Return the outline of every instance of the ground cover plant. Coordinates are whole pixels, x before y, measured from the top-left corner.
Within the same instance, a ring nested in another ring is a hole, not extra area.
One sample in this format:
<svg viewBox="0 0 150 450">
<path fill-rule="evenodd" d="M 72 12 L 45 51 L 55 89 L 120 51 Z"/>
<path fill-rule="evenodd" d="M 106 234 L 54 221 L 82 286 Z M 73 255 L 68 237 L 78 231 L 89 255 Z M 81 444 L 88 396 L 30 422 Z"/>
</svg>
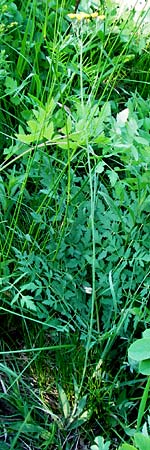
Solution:
<svg viewBox="0 0 150 450">
<path fill-rule="evenodd" d="M 115 2 L 90 0 L 77 2 L 45 0 L 19 1 L 2 0 L 0 6 L 0 94 L 1 98 L 0 121 L 0 212 L 1 297 L 0 402 L 0 449 L 22 449 L 147 450 L 149 446 L 149 352 L 143 348 L 149 343 L 150 229 L 150 100 L 149 96 L 150 76 L 150 46 L 148 1 L 137 16 L 136 9 L 120 11 Z"/>
</svg>

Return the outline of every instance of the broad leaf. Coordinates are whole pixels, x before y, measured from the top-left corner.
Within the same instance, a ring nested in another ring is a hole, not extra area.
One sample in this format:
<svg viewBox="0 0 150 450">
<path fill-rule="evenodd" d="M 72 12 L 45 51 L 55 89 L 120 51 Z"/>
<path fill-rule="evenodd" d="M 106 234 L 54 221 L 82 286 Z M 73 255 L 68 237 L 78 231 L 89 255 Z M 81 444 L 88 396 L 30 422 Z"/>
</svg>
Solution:
<svg viewBox="0 0 150 450">
<path fill-rule="evenodd" d="M 109 450 L 110 446 L 110 441 L 107 441 L 105 444 L 104 439 L 102 436 L 99 436 L 95 438 L 94 442 L 95 444 L 91 446 L 91 450 Z"/>
<path fill-rule="evenodd" d="M 134 438 L 136 446 L 137 446 L 139 450 L 150 450 L 150 437 L 146 436 L 145 435 L 141 433 L 137 433 Z"/>
<path fill-rule="evenodd" d="M 145 359 L 150 359 L 150 338 L 144 338 L 137 340 L 132 344 L 130 346 L 128 352 L 128 356 L 134 360 L 138 361 L 147 360 Z"/>
<path fill-rule="evenodd" d="M 17 91 L 17 81 L 10 77 L 7 77 L 5 82 L 5 86 L 6 86 L 5 92 L 11 96 L 13 94 Z"/>
<path fill-rule="evenodd" d="M 129 114 L 129 110 L 130 109 L 126 108 L 125 109 L 117 114 L 117 122 L 119 126 L 124 126 L 124 125 L 127 121 Z"/>
<path fill-rule="evenodd" d="M 134 447 L 134 446 L 127 443 L 123 443 L 119 448 L 118 450 L 136 450 L 138 449 Z"/>
<path fill-rule="evenodd" d="M 150 374 L 150 359 L 146 359 L 146 360 L 141 361 L 139 365 L 139 370 L 141 374 L 149 376 Z"/>
<path fill-rule="evenodd" d="M 143 338 L 150 338 L 150 329 L 146 329 L 143 333 Z"/>
</svg>

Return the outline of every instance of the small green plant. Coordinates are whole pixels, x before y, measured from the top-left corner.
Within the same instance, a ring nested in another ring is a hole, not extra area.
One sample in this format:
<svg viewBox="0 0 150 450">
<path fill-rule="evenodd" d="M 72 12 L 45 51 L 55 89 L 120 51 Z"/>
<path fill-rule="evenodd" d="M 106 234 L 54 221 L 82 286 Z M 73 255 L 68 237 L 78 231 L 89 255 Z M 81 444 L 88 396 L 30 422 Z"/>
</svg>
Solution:
<svg viewBox="0 0 150 450">
<path fill-rule="evenodd" d="M 74 404 L 71 411 L 71 407 L 66 394 L 63 388 L 59 385 L 58 384 L 58 389 L 62 410 L 62 411 L 64 418 L 64 422 L 62 418 L 63 426 L 63 427 L 67 427 L 65 428 L 70 431 L 71 430 L 76 429 L 81 426 L 85 423 L 90 419 L 90 411 L 86 410 L 85 407 L 86 407 L 87 395 L 83 397 L 79 397 L 79 389 L 77 385 L 76 380 L 74 380 L 75 396 Z"/>
<path fill-rule="evenodd" d="M 93 450 L 109 450 L 111 442 L 110 444 L 110 441 L 104 442 L 104 438 L 101 436 L 99 436 L 94 439 L 94 443 L 95 444 L 91 445 L 90 449 Z"/>
</svg>

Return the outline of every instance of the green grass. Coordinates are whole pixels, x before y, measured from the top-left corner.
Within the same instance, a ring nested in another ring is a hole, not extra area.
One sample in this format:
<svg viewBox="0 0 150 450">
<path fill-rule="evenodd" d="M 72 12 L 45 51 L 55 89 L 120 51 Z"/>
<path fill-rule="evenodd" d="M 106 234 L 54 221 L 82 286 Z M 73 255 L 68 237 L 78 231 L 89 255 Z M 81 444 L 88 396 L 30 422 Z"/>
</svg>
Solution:
<svg viewBox="0 0 150 450">
<path fill-rule="evenodd" d="M 149 286 L 150 282 L 149 253 L 150 185 L 149 180 L 150 166 L 149 149 L 150 111 L 149 88 L 150 83 L 149 62 L 149 35 L 145 25 L 140 28 L 143 19 L 142 12 L 138 22 L 134 22 L 132 12 L 125 14 L 123 18 L 118 18 L 117 10 L 111 2 L 89 1 L 88 14 L 98 11 L 100 17 L 80 20 L 67 16 L 74 11 L 75 3 L 67 1 L 1 1 L 0 10 L 1 25 L 0 32 L 0 94 L 1 98 L 0 129 L 1 156 L 0 161 L 0 197 L 1 217 L 0 221 L 1 319 L 0 380 L 1 384 L 0 405 L 1 424 L 0 433 L 0 449 L 58 449 L 73 450 L 83 448 L 89 450 L 146 450 L 150 442 L 143 441 L 143 432 L 148 434 L 149 416 L 148 393 L 145 387 L 147 378 L 141 375 L 135 361 L 128 360 L 128 347 L 149 325 Z M 86 12 L 86 2 L 80 1 L 79 12 Z"/>
</svg>

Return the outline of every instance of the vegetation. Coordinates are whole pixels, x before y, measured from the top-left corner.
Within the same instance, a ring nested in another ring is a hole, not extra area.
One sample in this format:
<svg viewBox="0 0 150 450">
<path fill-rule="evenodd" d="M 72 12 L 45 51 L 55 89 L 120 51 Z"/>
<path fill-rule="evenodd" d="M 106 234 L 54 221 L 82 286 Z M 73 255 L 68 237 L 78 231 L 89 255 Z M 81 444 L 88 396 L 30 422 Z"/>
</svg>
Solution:
<svg viewBox="0 0 150 450">
<path fill-rule="evenodd" d="M 149 428 L 150 424 L 149 403 L 150 368 L 149 333 L 150 243 L 150 56 L 149 11 L 147 7 L 135 18 L 135 9 L 121 14 L 112 0 L 100 1 L 93 0 L 76 2 L 67 0 L 0 0 L 0 94 L 1 98 L 0 121 L 0 212 L 1 296 L 0 403 L 1 426 L 0 431 L 0 450 L 22 450 L 70 449 L 99 450 L 148 450 L 150 446 Z"/>
</svg>

